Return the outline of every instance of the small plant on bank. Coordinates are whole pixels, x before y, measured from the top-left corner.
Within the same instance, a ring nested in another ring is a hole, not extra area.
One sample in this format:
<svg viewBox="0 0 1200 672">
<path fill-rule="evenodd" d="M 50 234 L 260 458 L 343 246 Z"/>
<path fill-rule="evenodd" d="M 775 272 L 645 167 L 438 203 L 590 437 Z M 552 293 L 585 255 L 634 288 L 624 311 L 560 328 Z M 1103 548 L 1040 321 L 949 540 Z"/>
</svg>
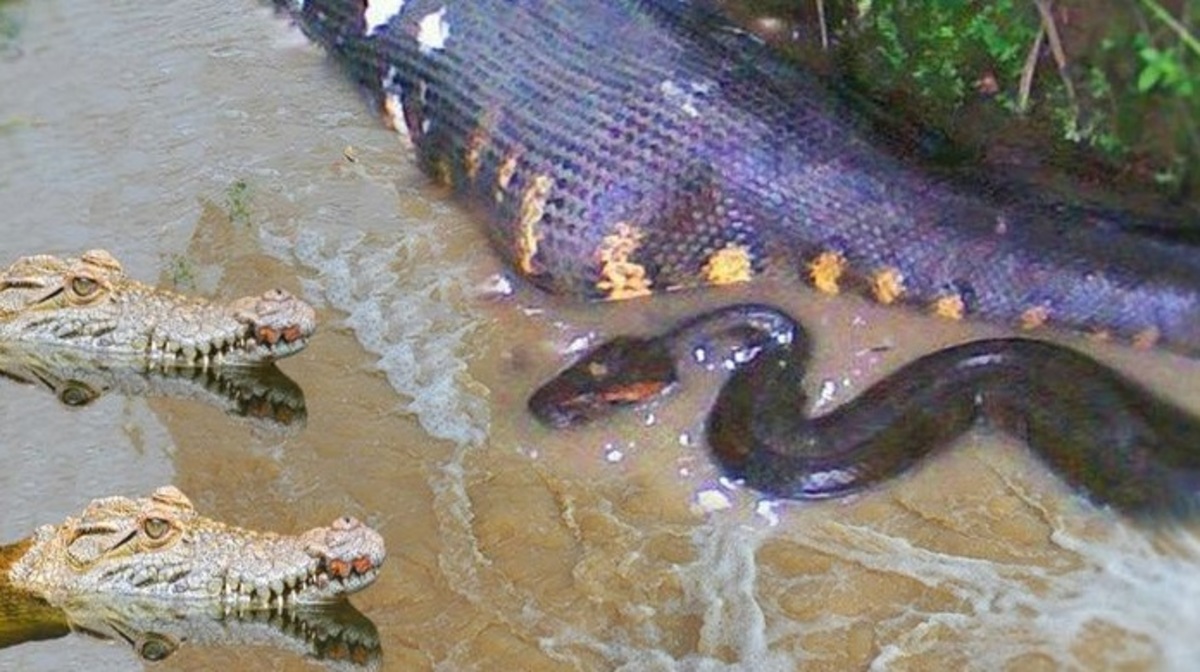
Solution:
<svg viewBox="0 0 1200 672">
<path fill-rule="evenodd" d="M 232 223 L 244 226 L 249 226 L 251 222 L 251 189 L 249 183 L 243 179 L 237 179 L 227 188 L 225 198 L 226 211 Z"/>
<path fill-rule="evenodd" d="M 167 264 L 167 270 L 168 276 L 172 285 L 175 289 L 186 291 L 195 291 L 196 277 L 192 262 L 185 256 L 177 253 L 170 255 Z"/>
</svg>

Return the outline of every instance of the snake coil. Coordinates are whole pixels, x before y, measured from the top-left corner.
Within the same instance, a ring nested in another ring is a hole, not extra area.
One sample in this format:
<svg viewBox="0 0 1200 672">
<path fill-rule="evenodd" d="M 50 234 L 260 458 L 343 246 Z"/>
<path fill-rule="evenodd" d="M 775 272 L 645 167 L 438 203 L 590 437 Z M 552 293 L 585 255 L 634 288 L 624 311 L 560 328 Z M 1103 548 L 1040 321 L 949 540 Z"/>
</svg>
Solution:
<svg viewBox="0 0 1200 672">
<path fill-rule="evenodd" d="M 1104 365 L 1070 348 L 1042 341 L 1018 338 L 978 340 L 938 351 L 911 362 L 835 410 L 815 417 L 807 414 L 804 381 L 810 351 L 808 334 L 789 316 L 771 305 L 739 304 L 696 316 L 655 337 L 620 337 L 598 346 L 534 393 L 528 405 L 533 415 L 546 425 L 561 428 L 579 425 L 670 391 L 678 380 L 678 368 L 691 354 L 716 344 L 733 343 L 732 368 L 706 419 L 706 441 L 722 472 L 769 496 L 792 499 L 837 498 L 893 478 L 980 423 L 1021 439 L 1065 481 L 1095 502 L 1138 517 L 1179 517 L 1195 513 L 1200 487 L 1200 420 Z"/>
</svg>

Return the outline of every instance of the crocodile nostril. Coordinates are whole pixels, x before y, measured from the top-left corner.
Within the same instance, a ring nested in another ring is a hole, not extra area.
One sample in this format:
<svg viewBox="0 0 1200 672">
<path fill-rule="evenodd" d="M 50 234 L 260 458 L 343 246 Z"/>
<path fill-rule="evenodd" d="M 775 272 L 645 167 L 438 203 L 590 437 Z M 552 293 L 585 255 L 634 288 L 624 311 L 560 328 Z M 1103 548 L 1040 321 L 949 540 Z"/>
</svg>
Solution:
<svg viewBox="0 0 1200 672">
<path fill-rule="evenodd" d="M 280 340 L 281 334 L 280 332 L 270 327 L 264 326 L 260 326 L 256 332 L 256 337 L 259 341 L 268 345 L 274 345 Z"/>
</svg>

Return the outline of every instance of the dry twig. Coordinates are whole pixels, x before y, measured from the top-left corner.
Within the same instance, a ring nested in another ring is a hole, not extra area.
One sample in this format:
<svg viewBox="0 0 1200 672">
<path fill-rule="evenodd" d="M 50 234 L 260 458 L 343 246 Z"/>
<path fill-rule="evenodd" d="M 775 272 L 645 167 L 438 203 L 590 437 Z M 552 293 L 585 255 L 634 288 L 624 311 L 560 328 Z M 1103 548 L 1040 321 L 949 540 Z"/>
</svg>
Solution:
<svg viewBox="0 0 1200 672">
<path fill-rule="evenodd" d="M 1070 78 L 1067 70 L 1068 66 L 1067 59 L 1053 15 L 1052 8 L 1052 0 L 1035 0 L 1041 19 L 1041 26 L 1044 31 L 1057 66 L 1060 78 L 1063 83 L 1074 118 L 1079 119 L 1079 108 L 1073 83 Z"/>
</svg>

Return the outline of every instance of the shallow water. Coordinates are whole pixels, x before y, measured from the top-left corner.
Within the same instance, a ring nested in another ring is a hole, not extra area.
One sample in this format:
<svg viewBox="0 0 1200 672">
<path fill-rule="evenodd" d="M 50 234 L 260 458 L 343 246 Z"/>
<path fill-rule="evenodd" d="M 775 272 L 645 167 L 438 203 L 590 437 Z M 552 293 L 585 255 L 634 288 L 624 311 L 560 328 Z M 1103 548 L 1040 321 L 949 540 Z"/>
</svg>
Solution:
<svg viewBox="0 0 1200 672">
<path fill-rule="evenodd" d="M 518 286 L 514 295 L 495 299 L 487 290 L 503 271 L 469 218 L 422 178 L 404 152 L 321 53 L 269 11 L 247 0 L 81 3 L 43 0 L 0 5 L 22 28 L 0 66 L 0 264 L 27 253 L 110 248 L 134 277 L 161 282 L 186 276 L 195 292 L 227 299 L 281 285 L 320 305 L 321 331 L 309 349 L 280 365 L 305 391 L 307 422 L 287 431 L 230 417 L 213 407 L 181 400 L 106 395 L 89 406 L 69 409 L 38 389 L 0 381 L 4 468 L 0 476 L 0 543 L 11 542 L 105 494 L 141 494 L 173 481 L 204 513 L 246 526 L 299 531 L 349 512 L 382 529 L 391 554 L 378 583 L 352 600 L 378 626 L 387 669 L 849 669 L 1190 668 L 1200 650 L 1200 549 L 1193 529 L 1150 534 L 1074 498 L 1020 446 L 979 433 L 894 484 L 848 501 L 805 506 L 771 504 L 719 481 L 695 438 L 712 386 L 701 384 L 670 404 L 586 431 L 558 435 L 539 428 L 523 413 L 524 398 L 585 339 L 656 328 L 681 315 L 743 298 L 779 303 L 806 320 L 819 342 L 814 378 L 844 400 L 880 374 L 934 347 L 1001 331 L 950 324 L 771 283 L 620 305 L 576 306 Z M 72 636 L 0 650 L 0 668 L 138 667 L 139 659 L 125 644 Z M 1200 413 L 1200 363 L 1089 344 L 1088 349 Z M 162 664 L 170 668 L 301 667 L 304 659 L 284 650 L 186 645 Z"/>
</svg>

